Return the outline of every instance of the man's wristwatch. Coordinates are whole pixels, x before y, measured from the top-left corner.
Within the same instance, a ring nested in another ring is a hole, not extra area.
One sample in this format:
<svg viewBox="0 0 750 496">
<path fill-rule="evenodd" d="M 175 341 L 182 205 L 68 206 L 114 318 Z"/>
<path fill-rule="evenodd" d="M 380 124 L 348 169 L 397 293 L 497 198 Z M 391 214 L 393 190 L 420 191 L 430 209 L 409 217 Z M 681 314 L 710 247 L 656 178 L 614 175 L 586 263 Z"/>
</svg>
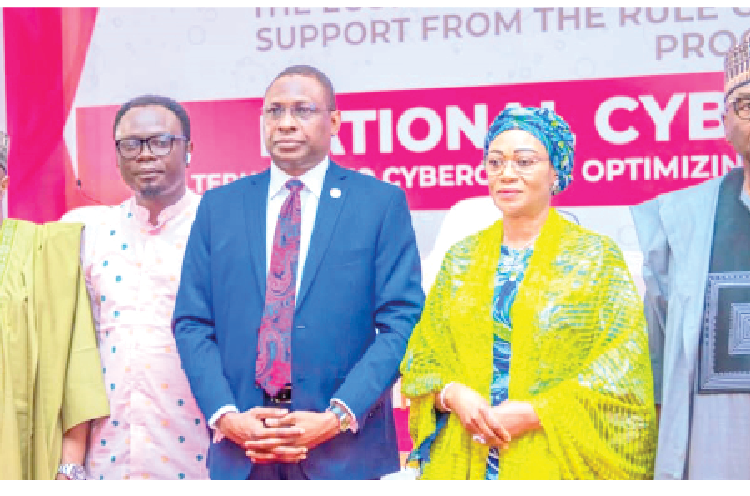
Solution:
<svg viewBox="0 0 750 496">
<path fill-rule="evenodd" d="M 71 463 L 64 464 L 59 465 L 57 473 L 66 476 L 70 480 L 86 480 L 85 468 L 79 464 Z"/>
<path fill-rule="evenodd" d="M 350 418 L 346 411 L 343 410 L 340 405 L 336 403 L 332 403 L 327 410 L 331 412 L 336 416 L 339 421 L 339 426 L 340 432 L 345 432 L 351 429 L 351 425 Z"/>
</svg>

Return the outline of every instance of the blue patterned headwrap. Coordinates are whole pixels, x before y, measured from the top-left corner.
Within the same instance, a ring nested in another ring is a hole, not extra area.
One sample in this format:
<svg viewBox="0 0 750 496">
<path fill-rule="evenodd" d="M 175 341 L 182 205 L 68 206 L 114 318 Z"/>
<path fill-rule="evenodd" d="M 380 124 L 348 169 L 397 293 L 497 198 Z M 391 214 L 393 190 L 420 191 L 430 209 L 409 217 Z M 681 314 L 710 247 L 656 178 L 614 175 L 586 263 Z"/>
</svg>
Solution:
<svg viewBox="0 0 750 496">
<path fill-rule="evenodd" d="M 540 140 L 547 150 L 551 163 L 557 174 L 558 183 L 552 194 L 556 194 L 566 189 L 572 180 L 572 172 L 574 161 L 574 137 L 567 123 L 553 111 L 545 108 L 527 107 L 511 107 L 503 110 L 494 120 L 490 126 L 484 142 L 483 151 L 486 158 L 490 143 L 502 132 L 512 129 L 520 129 L 528 132 Z"/>
</svg>

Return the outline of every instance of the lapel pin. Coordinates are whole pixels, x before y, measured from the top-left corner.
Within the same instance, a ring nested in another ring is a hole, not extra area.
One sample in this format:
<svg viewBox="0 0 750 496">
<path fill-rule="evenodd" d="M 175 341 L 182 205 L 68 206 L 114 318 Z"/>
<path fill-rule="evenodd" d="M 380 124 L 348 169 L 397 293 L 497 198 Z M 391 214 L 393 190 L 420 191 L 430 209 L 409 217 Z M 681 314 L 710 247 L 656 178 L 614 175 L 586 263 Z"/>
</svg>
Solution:
<svg viewBox="0 0 750 496">
<path fill-rule="evenodd" d="M 341 190 L 337 188 L 331 188 L 330 191 L 330 196 L 335 199 L 340 197 L 341 195 Z"/>
</svg>

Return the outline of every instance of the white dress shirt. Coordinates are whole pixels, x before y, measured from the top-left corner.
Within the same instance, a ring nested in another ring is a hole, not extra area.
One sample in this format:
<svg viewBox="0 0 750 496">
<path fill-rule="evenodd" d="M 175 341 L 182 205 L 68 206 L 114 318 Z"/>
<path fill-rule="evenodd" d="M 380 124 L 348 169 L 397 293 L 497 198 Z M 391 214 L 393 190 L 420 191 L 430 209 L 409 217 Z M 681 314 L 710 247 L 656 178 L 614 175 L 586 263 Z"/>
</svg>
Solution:
<svg viewBox="0 0 750 496">
<path fill-rule="evenodd" d="M 269 189 L 266 210 L 266 277 L 269 273 L 275 232 L 281 207 L 290 193 L 289 189 L 285 187 L 287 181 L 291 179 L 299 179 L 303 184 L 303 188 L 300 192 L 301 206 L 301 222 L 300 245 L 296 277 L 296 296 L 299 292 L 305 263 L 309 247 L 325 176 L 329 166 L 329 158 L 327 155 L 321 162 L 300 176 L 296 177 L 289 175 L 272 162 L 270 169 Z M 235 405 L 226 405 L 213 414 L 209 420 L 209 426 L 215 430 L 214 442 L 218 443 L 223 437 L 216 427 L 216 423 L 224 413 L 239 412 Z M 351 428 L 355 433 L 357 429 L 356 418 L 346 404 L 338 399 L 331 399 L 336 403 L 349 415 Z"/>
<path fill-rule="evenodd" d="M 309 248 L 311 237 L 324 180 L 329 165 L 328 156 L 323 161 L 300 176 L 296 178 L 288 174 L 272 163 L 270 170 L 269 192 L 267 202 L 266 233 L 266 277 L 269 273 L 275 230 L 282 205 L 291 192 L 285 186 L 288 180 L 295 179 L 301 180 L 304 186 L 300 192 L 301 206 L 301 222 L 300 245 L 296 277 L 296 294 L 299 294 L 300 287 L 304 265 Z"/>
</svg>

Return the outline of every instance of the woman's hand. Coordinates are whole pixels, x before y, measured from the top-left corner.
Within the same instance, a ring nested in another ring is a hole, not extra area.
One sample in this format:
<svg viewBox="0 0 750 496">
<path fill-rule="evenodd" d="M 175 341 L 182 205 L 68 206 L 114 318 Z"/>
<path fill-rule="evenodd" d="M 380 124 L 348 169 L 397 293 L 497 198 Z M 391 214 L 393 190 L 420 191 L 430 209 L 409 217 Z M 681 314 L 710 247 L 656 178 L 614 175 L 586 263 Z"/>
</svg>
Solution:
<svg viewBox="0 0 750 496">
<path fill-rule="evenodd" d="M 497 406 L 490 408 L 492 417 L 501 425 L 505 428 L 512 438 L 517 438 L 529 431 L 542 428 L 539 418 L 530 403 L 522 401 L 505 400 Z"/>
<path fill-rule="evenodd" d="M 510 443 L 511 436 L 505 427 L 501 424 L 493 413 L 488 401 L 474 390 L 462 384 L 454 383 L 446 390 L 444 398 L 444 406 L 457 415 L 463 426 L 469 433 L 482 439 L 484 443 L 490 446 L 504 448 Z"/>
</svg>

